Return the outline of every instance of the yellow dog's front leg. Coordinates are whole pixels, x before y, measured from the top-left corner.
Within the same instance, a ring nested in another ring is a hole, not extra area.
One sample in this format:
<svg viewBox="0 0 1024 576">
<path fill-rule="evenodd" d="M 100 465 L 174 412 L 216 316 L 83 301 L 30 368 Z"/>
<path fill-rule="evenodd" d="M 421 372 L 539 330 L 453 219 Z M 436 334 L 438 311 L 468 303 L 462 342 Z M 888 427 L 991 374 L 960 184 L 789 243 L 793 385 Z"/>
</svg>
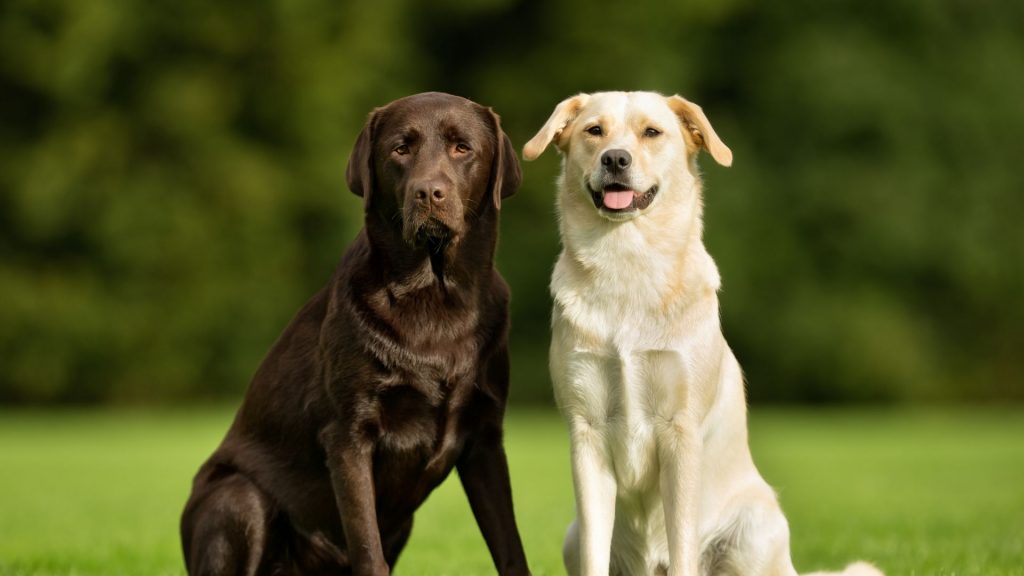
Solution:
<svg viewBox="0 0 1024 576">
<path fill-rule="evenodd" d="M 607 457 L 601 432 L 592 426 L 582 418 L 574 418 L 570 421 L 573 478 L 576 498 L 579 536 L 579 562 L 580 576 L 608 576 L 610 567 L 610 553 L 615 513 L 616 481 Z"/>
<path fill-rule="evenodd" d="M 670 562 L 669 576 L 699 576 L 700 543 L 698 535 L 702 454 L 703 444 L 697 419 L 684 411 L 661 423 L 657 432 L 657 439 L 660 468 L 660 485 L 664 509 Z"/>
</svg>

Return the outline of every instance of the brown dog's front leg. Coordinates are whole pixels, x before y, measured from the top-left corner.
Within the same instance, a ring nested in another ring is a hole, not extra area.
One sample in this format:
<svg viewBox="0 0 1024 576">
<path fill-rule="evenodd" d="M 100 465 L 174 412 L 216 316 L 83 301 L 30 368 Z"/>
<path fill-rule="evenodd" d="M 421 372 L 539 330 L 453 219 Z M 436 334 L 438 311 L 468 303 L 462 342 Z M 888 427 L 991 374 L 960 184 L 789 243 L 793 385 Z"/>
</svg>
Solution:
<svg viewBox="0 0 1024 576">
<path fill-rule="evenodd" d="M 468 442 L 456 463 L 458 472 L 470 505 L 498 572 L 502 575 L 529 575 L 529 569 L 515 520 L 507 460 L 503 445 L 503 421 L 509 382 L 509 362 L 505 343 L 487 364 L 476 400 L 477 404 L 474 411 L 480 423 L 480 429 Z"/>
<path fill-rule="evenodd" d="M 327 461 L 331 476 L 332 484 L 345 536 L 353 576 L 387 576 L 390 572 L 383 554 L 375 504 L 375 492 L 372 470 L 372 444 L 367 440 L 339 431 L 338 427 L 331 425 L 322 436 L 327 454 Z"/>
<path fill-rule="evenodd" d="M 485 434 L 469 446 L 457 463 L 458 472 L 472 510 L 499 574 L 505 576 L 526 575 L 530 573 L 514 516 L 510 482 L 506 456 L 502 446 L 500 429 Z"/>
</svg>

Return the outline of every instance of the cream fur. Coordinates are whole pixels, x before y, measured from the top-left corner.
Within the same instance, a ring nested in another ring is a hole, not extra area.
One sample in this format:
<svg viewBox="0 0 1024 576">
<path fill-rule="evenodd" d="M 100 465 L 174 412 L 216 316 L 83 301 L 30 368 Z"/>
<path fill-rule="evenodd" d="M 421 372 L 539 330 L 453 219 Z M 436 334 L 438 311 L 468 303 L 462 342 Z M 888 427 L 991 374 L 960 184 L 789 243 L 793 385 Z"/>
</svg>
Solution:
<svg viewBox="0 0 1024 576">
<path fill-rule="evenodd" d="M 553 141 L 564 155 L 557 200 L 563 250 L 554 269 L 551 288 L 554 299 L 550 366 L 556 400 L 570 430 L 577 518 L 568 531 L 563 552 L 570 575 L 795 576 L 790 558 L 788 526 L 772 490 L 755 469 L 747 443 L 745 395 L 740 367 L 722 336 L 718 312 L 719 272 L 702 242 L 702 196 L 695 156 L 703 148 L 724 166 L 732 163 L 732 153 L 716 135 L 700 108 L 680 97 L 643 92 L 612 92 L 576 95 L 560 103 L 539 133 L 524 147 L 524 157 L 531 161 Z M 598 211 L 587 187 L 600 190 L 601 154 L 610 149 L 627 149 L 633 158 L 627 176 L 634 191 L 658 185 L 658 193 L 647 209 L 631 215 Z M 848 566 L 845 576 L 881 576 L 871 565 L 860 563 Z M 586 131 L 600 125 L 600 137 Z M 661 132 L 650 138 L 647 128 Z"/>
</svg>

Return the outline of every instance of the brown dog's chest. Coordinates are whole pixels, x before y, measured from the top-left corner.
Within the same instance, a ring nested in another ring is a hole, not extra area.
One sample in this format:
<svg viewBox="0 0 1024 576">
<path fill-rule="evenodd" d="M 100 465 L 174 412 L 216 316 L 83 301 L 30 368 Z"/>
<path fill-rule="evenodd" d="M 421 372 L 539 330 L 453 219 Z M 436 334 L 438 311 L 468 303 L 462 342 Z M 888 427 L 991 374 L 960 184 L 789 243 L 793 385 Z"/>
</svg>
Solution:
<svg viewBox="0 0 1024 576">
<path fill-rule="evenodd" d="M 410 305 L 389 310 L 389 315 L 402 318 L 400 325 L 391 324 L 392 333 L 376 332 L 374 354 L 376 369 L 367 393 L 379 450 L 396 453 L 411 453 L 423 458 L 438 458 L 437 451 L 454 445 L 452 436 L 459 432 L 458 421 L 463 407 L 475 388 L 479 360 L 478 335 L 482 329 L 476 322 L 478 315 L 474 310 L 452 309 L 443 302 L 424 298 L 430 305 Z"/>
<path fill-rule="evenodd" d="M 438 378 L 436 374 L 412 374 L 405 377 L 400 384 L 392 380 L 377 393 L 375 404 L 377 415 L 378 433 L 375 451 L 375 479 L 379 493 L 402 493 L 403 497 L 391 498 L 396 506 L 402 501 L 416 506 L 450 471 L 462 450 L 471 431 L 464 422 L 463 413 L 466 403 L 474 388 L 472 380 L 468 375 L 451 378 Z"/>
<path fill-rule="evenodd" d="M 415 386 L 405 385 L 393 385 L 381 390 L 376 399 L 381 441 L 396 451 L 411 450 L 430 443 L 435 434 L 437 423 L 444 408 Z"/>
<path fill-rule="evenodd" d="M 414 452 L 425 454 L 433 451 L 445 433 L 446 423 L 451 415 L 452 408 L 450 402 L 453 390 L 458 387 L 442 382 L 419 382 L 407 384 L 389 385 L 379 391 L 375 401 L 379 434 L 378 443 L 388 450 L 395 452 Z"/>
</svg>

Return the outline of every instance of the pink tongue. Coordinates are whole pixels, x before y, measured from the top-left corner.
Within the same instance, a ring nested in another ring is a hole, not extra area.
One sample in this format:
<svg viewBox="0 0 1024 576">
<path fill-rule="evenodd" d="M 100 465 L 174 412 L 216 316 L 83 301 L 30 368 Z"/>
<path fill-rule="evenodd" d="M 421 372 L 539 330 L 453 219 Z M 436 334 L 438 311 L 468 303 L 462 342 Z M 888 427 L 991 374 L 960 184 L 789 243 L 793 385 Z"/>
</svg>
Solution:
<svg viewBox="0 0 1024 576">
<path fill-rule="evenodd" d="M 618 210 L 629 207 L 633 200 L 634 194 L 631 190 L 629 191 L 614 192 L 610 191 L 605 192 L 603 199 L 604 206 L 610 209 Z"/>
</svg>

